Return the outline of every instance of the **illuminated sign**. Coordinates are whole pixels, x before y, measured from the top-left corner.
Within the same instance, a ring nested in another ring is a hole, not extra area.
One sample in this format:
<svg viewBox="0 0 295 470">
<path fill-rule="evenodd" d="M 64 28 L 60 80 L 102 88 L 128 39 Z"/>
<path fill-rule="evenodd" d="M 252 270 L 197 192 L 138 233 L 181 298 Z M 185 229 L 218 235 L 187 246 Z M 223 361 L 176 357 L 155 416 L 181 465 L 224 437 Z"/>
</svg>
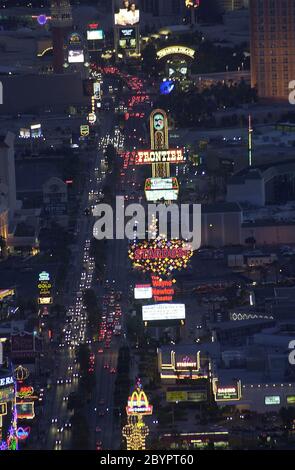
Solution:
<svg viewBox="0 0 295 470">
<path fill-rule="evenodd" d="M 20 389 L 17 393 L 17 397 L 22 398 L 27 398 L 32 396 L 34 392 L 34 388 L 30 386 L 24 386 L 20 388 Z"/>
<path fill-rule="evenodd" d="M 195 50 L 188 47 L 182 46 L 170 46 L 157 51 L 157 59 L 161 59 L 170 55 L 184 55 L 192 59 L 194 58 L 195 54 Z"/>
<path fill-rule="evenodd" d="M 153 406 L 149 404 L 148 399 L 145 393 L 142 389 L 138 389 L 137 391 L 136 389 L 128 399 L 128 403 L 126 408 L 126 412 L 128 416 L 137 415 L 151 415 L 153 411 Z"/>
<path fill-rule="evenodd" d="M 0 402 L 4 402 L 13 401 L 15 396 L 15 393 L 14 386 L 8 386 L 10 387 L 2 388 L 0 390 Z"/>
<path fill-rule="evenodd" d="M 114 19 L 115 25 L 124 26 L 134 25 L 139 23 L 140 19 L 140 12 L 138 8 L 134 2 L 123 2 L 123 8 L 121 0 L 117 0 L 116 3 L 115 8 L 116 14 L 115 12 Z"/>
<path fill-rule="evenodd" d="M 16 404 L 16 408 L 18 419 L 33 419 L 35 416 L 34 406 L 34 402 L 26 402 L 22 401 L 17 403 Z"/>
<path fill-rule="evenodd" d="M 158 275 L 166 275 L 170 274 L 175 270 L 179 270 L 185 268 L 190 258 L 192 257 L 193 253 L 189 244 L 180 240 L 172 240 L 168 241 L 164 238 L 158 237 L 157 239 L 149 241 L 145 241 L 131 245 L 128 254 L 129 258 L 133 262 L 133 266 L 140 269 L 144 272 L 149 271 Z"/>
<path fill-rule="evenodd" d="M 74 45 L 80 45 L 82 43 L 82 39 L 80 35 L 77 33 L 75 32 L 71 34 L 69 38 L 69 44 Z"/>
<path fill-rule="evenodd" d="M 30 138 L 31 136 L 30 129 L 26 128 L 20 128 L 20 130 L 19 137 L 22 138 Z"/>
<path fill-rule="evenodd" d="M 104 38 L 104 34 L 103 30 L 99 29 L 100 30 L 88 30 L 87 33 L 87 40 L 91 41 L 92 40 L 103 40 Z"/>
<path fill-rule="evenodd" d="M 142 285 L 135 285 L 134 292 L 134 297 L 136 300 L 141 299 L 151 299 L 153 295 L 152 288 L 153 287 L 149 284 L 144 284 Z"/>
<path fill-rule="evenodd" d="M 167 304 L 163 303 L 163 304 L 148 305 L 142 307 L 142 317 L 143 321 L 151 321 L 172 320 L 185 320 L 185 304 L 171 304 L 167 303 Z"/>
<path fill-rule="evenodd" d="M 39 297 L 38 299 L 38 303 L 41 305 L 45 305 L 52 304 L 53 302 L 53 298 L 51 297 Z"/>
<path fill-rule="evenodd" d="M 168 150 L 150 150 L 138 151 L 135 157 L 135 164 L 138 165 L 157 163 L 181 163 L 185 161 L 183 150 L 181 149 L 170 149 Z"/>
<path fill-rule="evenodd" d="M 160 93 L 164 95 L 167 95 L 171 93 L 175 87 L 175 83 L 171 80 L 164 80 L 160 85 Z M 170 72 L 169 75 L 170 77 Z"/>
<path fill-rule="evenodd" d="M 16 292 L 12 289 L 6 289 L 4 290 L 0 290 L 0 300 L 2 300 L 7 297 L 13 296 L 15 293 Z"/>
<path fill-rule="evenodd" d="M 168 201 L 172 201 L 177 200 L 179 191 L 179 187 L 178 183 L 177 178 L 173 177 L 174 178 L 148 178 L 145 183 L 145 194 L 147 201 L 155 201 L 163 199 Z"/>
<path fill-rule="evenodd" d="M 20 440 L 25 440 L 29 435 L 30 431 L 30 427 L 22 428 L 24 427 L 19 427 L 16 432 L 17 438 Z"/>
<path fill-rule="evenodd" d="M 128 28 L 124 29 L 120 29 L 119 32 L 119 46 L 123 49 L 136 49 L 137 44 L 136 33 L 136 29 L 134 28 Z"/>
<path fill-rule="evenodd" d="M 0 387 L 5 387 L 14 383 L 14 381 L 13 376 L 7 376 L 9 377 L 0 378 Z"/>
<path fill-rule="evenodd" d="M 170 248 L 160 249 L 145 249 L 139 248 L 135 250 L 135 254 L 134 257 L 136 261 L 143 259 L 151 259 L 149 260 L 157 259 L 168 259 L 166 258 L 172 259 L 181 258 L 187 255 L 187 250 L 182 248 L 176 248 L 168 249 Z"/>
<path fill-rule="evenodd" d="M 150 128 L 151 150 L 166 150 L 169 148 L 168 125 L 168 119 L 167 114 L 164 110 L 160 109 L 155 109 L 150 115 Z"/>
<path fill-rule="evenodd" d="M 202 402 L 206 401 L 208 397 L 207 395 L 207 391 L 206 390 L 198 391 L 193 390 L 191 391 L 167 391 L 166 394 L 166 401 L 169 402 Z"/>
<path fill-rule="evenodd" d="M 38 303 L 43 305 L 50 304 L 54 301 L 53 300 L 51 296 L 51 293 L 52 285 L 50 281 L 50 274 L 44 271 L 39 274 L 39 281 L 37 286 L 39 291 L 39 294 Z"/>
<path fill-rule="evenodd" d="M 46 24 L 47 22 L 47 16 L 43 14 L 40 14 L 37 18 L 37 20 L 38 24 L 42 26 Z"/>
<path fill-rule="evenodd" d="M 31 138 L 38 138 L 42 137 L 42 133 L 41 124 L 34 124 L 30 126 L 30 130 Z"/>
<path fill-rule="evenodd" d="M 265 405 L 280 405 L 281 400 L 280 397 L 281 396 L 265 396 Z"/>
<path fill-rule="evenodd" d="M 69 50 L 68 53 L 68 61 L 70 64 L 75 63 L 84 63 L 84 51 L 81 49 L 77 49 L 79 50 Z"/>
<path fill-rule="evenodd" d="M 89 136 L 89 134 L 90 130 L 88 125 L 81 125 L 80 128 L 80 135 L 83 136 Z"/>
<path fill-rule="evenodd" d="M 173 282 L 175 282 L 176 281 L 168 280 L 162 280 L 160 277 L 156 276 L 152 276 L 153 296 L 155 302 L 168 302 L 172 301 L 174 293 Z"/>
<path fill-rule="evenodd" d="M 87 118 L 89 123 L 92 124 L 94 124 L 96 122 L 97 118 L 95 113 L 89 113 Z"/>
<path fill-rule="evenodd" d="M 195 368 L 197 367 L 197 363 L 196 361 L 191 359 L 189 356 L 185 356 L 182 360 L 183 361 L 176 362 L 176 368 L 185 369 Z"/>
<path fill-rule="evenodd" d="M 43 273 L 42 271 L 39 275 L 39 281 L 48 281 L 50 280 L 50 276 L 48 272 L 43 271 Z"/>
<path fill-rule="evenodd" d="M 213 379 L 213 389 L 216 401 L 223 401 L 240 400 L 242 395 L 241 392 L 241 381 L 237 381 L 237 385 L 224 386 L 220 386 L 217 379 Z"/>
<path fill-rule="evenodd" d="M 292 396 L 287 396 L 287 403 L 290 404 L 295 404 L 295 397 L 294 395 Z"/>
<path fill-rule="evenodd" d="M 178 183 L 177 178 L 148 178 L 145 183 L 145 191 L 154 190 L 166 190 L 173 189 L 177 190 L 178 188 Z"/>
<path fill-rule="evenodd" d="M 0 419 L 2 415 L 3 416 L 7 415 L 7 404 L 6 402 L 4 403 L 0 403 Z"/>
</svg>

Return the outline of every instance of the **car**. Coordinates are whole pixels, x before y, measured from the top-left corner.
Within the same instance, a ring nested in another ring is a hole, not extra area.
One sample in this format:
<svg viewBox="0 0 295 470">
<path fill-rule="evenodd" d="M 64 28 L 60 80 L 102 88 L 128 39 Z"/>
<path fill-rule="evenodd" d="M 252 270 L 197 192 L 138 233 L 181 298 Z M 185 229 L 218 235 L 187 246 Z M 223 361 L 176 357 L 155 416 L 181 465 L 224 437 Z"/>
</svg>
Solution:
<svg viewBox="0 0 295 470">
<path fill-rule="evenodd" d="M 105 416 L 105 411 L 101 410 L 103 411 L 99 411 L 98 416 L 101 417 Z"/>
<path fill-rule="evenodd" d="M 100 354 L 103 353 L 103 349 L 101 348 L 99 349 L 98 350 L 99 355 Z"/>
<path fill-rule="evenodd" d="M 99 433 L 103 430 L 98 426 L 97 425 L 95 430 L 97 434 L 98 433 Z"/>
<path fill-rule="evenodd" d="M 115 368 L 111 368 L 110 371 L 111 374 L 115 374 L 116 373 L 116 369 Z"/>
<path fill-rule="evenodd" d="M 104 366 L 104 369 L 109 369 L 110 365 L 109 367 L 109 364 L 104 364 L 103 368 Z"/>
</svg>

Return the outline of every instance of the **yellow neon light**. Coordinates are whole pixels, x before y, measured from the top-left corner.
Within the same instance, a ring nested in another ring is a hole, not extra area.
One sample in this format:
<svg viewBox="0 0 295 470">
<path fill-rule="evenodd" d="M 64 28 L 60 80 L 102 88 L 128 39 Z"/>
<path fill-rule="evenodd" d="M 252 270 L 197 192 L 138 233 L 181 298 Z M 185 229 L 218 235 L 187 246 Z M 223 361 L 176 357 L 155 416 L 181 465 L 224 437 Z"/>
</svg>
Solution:
<svg viewBox="0 0 295 470">
<path fill-rule="evenodd" d="M 49 47 L 45 49 L 40 53 L 37 54 L 38 57 L 42 57 L 48 52 L 54 49 L 53 48 L 51 45 L 50 47 Z"/>
<path fill-rule="evenodd" d="M 195 55 L 195 50 L 185 46 L 170 46 L 157 51 L 157 58 L 160 59 L 170 55 L 178 54 L 187 56 L 193 59 Z"/>
</svg>

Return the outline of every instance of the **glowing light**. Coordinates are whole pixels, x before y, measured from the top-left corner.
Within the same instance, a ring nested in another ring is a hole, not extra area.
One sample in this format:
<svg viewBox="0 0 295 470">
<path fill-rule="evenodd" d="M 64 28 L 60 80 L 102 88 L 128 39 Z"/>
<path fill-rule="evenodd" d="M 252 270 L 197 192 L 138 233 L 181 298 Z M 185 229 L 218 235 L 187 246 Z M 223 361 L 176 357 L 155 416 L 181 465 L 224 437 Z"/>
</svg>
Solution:
<svg viewBox="0 0 295 470">
<path fill-rule="evenodd" d="M 152 414 L 153 409 L 152 405 L 149 404 L 148 399 L 142 387 L 140 380 L 138 379 L 134 390 L 130 398 L 129 397 L 126 409 L 127 417 L 127 425 L 123 426 L 122 434 L 125 438 L 127 442 L 127 450 L 145 450 L 146 446 L 146 438 L 149 433 L 149 429 L 143 421 L 143 416 Z"/>
<path fill-rule="evenodd" d="M 172 55 L 184 55 L 189 57 L 193 59 L 195 55 L 195 50 L 188 47 L 182 46 L 169 46 L 158 51 L 157 54 L 158 59 L 161 59 L 167 56 Z"/>
<path fill-rule="evenodd" d="M 171 80 L 164 80 L 160 85 L 160 93 L 164 95 L 168 95 L 169 94 L 173 91 L 175 87 L 175 83 Z"/>
<path fill-rule="evenodd" d="M 193 254 L 191 247 L 188 243 L 180 240 L 173 240 L 167 241 L 166 239 L 159 236 L 155 240 L 147 241 L 132 245 L 129 250 L 128 255 L 133 264 L 134 267 L 146 272 L 152 272 L 162 276 L 171 274 L 174 270 L 180 270 L 187 267 L 189 261 Z"/>
<path fill-rule="evenodd" d="M 16 435 L 19 440 L 25 440 L 29 435 L 30 431 L 30 427 L 22 428 L 24 427 L 19 427 L 16 432 Z"/>
<path fill-rule="evenodd" d="M 37 18 L 38 24 L 43 26 L 44 25 L 47 23 L 47 16 L 43 14 L 39 15 Z"/>
</svg>

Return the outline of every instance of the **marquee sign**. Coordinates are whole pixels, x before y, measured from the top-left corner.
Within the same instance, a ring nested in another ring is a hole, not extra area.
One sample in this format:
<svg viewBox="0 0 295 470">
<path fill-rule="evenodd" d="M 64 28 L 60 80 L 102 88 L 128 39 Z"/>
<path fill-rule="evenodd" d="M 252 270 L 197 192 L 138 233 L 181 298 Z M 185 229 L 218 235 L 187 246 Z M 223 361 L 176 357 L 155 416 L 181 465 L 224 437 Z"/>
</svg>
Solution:
<svg viewBox="0 0 295 470">
<path fill-rule="evenodd" d="M 170 55 L 184 55 L 190 58 L 191 59 L 193 59 L 195 55 L 195 50 L 188 47 L 177 45 L 173 46 L 170 46 L 157 51 L 157 57 L 159 60 L 166 57 Z"/>
<path fill-rule="evenodd" d="M 135 164 L 140 165 L 156 163 L 181 163 L 185 161 L 183 150 L 181 149 L 170 149 L 168 150 L 148 150 L 138 151 L 135 157 Z"/>
<path fill-rule="evenodd" d="M 144 272 L 149 271 L 158 275 L 170 275 L 175 270 L 180 270 L 187 267 L 188 261 L 192 257 L 193 253 L 189 244 L 180 240 L 171 240 L 169 241 L 164 238 L 158 237 L 157 239 L 149 241 L 145 241 L 138 243 L 132 245 L 129 250 L 128 255 L 134 266 L 136 268 L 142 269 Z"/>
<path fill-rule="evenodd" d="M 241 383 L 240 379 L 236 384 L 226 385 L 228 386 L 222 386 L 218 384 L 218 379 L 214 379 L 213 384 L 213 390 L 215 398 L 215 401 L 237 401 L 241 399 L 242 393 Z"/>
</svg>

